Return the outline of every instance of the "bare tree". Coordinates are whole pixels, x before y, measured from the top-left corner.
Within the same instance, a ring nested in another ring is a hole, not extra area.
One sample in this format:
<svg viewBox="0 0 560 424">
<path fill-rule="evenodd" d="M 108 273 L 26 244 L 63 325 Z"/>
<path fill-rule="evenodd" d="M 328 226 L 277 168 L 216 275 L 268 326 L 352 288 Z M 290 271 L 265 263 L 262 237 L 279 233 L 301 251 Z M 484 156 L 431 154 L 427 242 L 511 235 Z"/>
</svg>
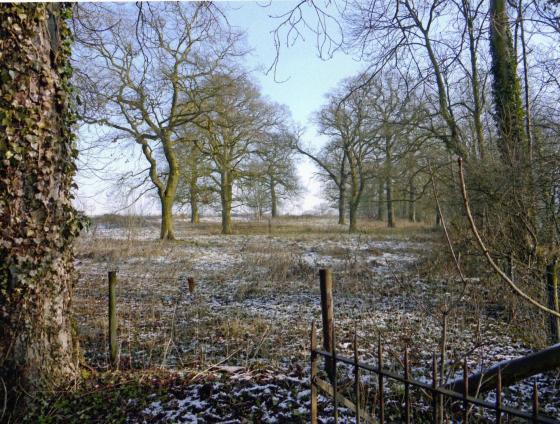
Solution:
<svg viewBox="0 0 560 424">
<path fill-rule="evenodd" d="M 360 79 L 353 78 L 343 82 L 339 91 L 328 98 L 328 104 L 320 110 L 316 119 L 319 125 L 320 132 L 332 139 L 339 140 L 340 146 L 344 153 L 343 157 L 347 161 L 348 177 L 350 189 L 349 202 L 349 232 L 357 231 L 357 216 L 358 210 L 367 179 L 371 177 L 366 164 L 372 153 L 374 144 L 373 140 L 377 135 L 378 128 L 373 126 L 369 125 L 369 107 L 370 101 L 368 84 L 362 85 Z M 360 85 L 359 90 L 354 87 Z"/>
<path fill-rule="evenodd" d="M 345 225 L 346 197 L 346 191 L 349 174 L 347 168 L 346 152 L 342 147 L 340 140 L 331 140 L 318 152 L 314 152 L 311 148 L 303 146 L 301 142 L 301 135 L 294 137 L 293 147 L 296 151 L 312 160 L 319 168 L 318 174 L 328 182 L 332 183 L 336 188 L 337 193 L 336 198 L 338 210 L 338 225 Z"/>
<path fill-rule="evenodd" d="M 197 144 L 200 150 L 212 160 L 215 181 L 220 188 L 220 195 L 222 211 L 222 234 L 231 234 L 233 230 L 231 214 L 234 197 L 234 185 L 246 171 L 244 167 L 248 158 L 256 153 L 258 141 L 264 137 L 267 130 L 279 123 L 278 108 L 265 101 L 261 96 L 258 88 L 244 75 L 221 74 L 212 76 L 205 89 L 215 94 L 203 101 L 203 107 L 206 111 L 196 122 L 200 129 Z"/>
<path fill-rule="evenodd" d="M 200 89 L 211 75 L 229 59 L 237 54 L 236 46 L 240 37 L 229 26 L 218 7 L 210 3 L 143 3 L 134 20 L 129 10 L 131 6 L 84 6 L 95 10 L 83 12 L 77 32 L 80 48 L 76 57 L 81 92 L 86 100 L 82 116 L 84 122 L 105 127 L 111 130 L 111 141 L 130 142 L 140 147 L 147 164 L 146 177 L 160 200 L 162 217 L 160 238 L 174 239 L 172 213 L 177 188 L 180 179 L 181 167 L 177 157 L 176 147 L 180 140 L 177 135 L 178 128 L 192 123 L 201 113 L 200 105 L 201 97 Z M 165 166 L 158 164 L 157 151 L 162 151 Z M 89 28 L 107 28 L 107 31 L 97 31 Z"/>
<path fill-rule="evenodd" d="M 418 129 L 427 117 L 427 112 L 414 91 L 408 92 L 408 83 L 397 75 L 387 72 L 374 78 L 368 83 L 370 87 L 368 95 L 369 112 L 368 125 L 370 133 L 378 135 L 370 141 L 374 153 L 382 164 L 380 174 L 385 186 L 387 222 L 388 227 L 395 227 L 394 197 L 393 182 L 397 175 L 396 165 L 421 149 L 422 144 L 431 134 Z M 411 193 L 416 189 L 411 188 Z M 413 184 L 412 178 L 409 184 Z"/>
<path fill-rule="evenodd" d="M 274 218 L 279 215 L 278 206 L 279 200 L 285 199 L 286 197 L 296 195 L 299 190 L 299 185 L 294 163 L 293 150 L 291 147 L 293 136 L 287 129 L 282 129 L 278 131 L 268 132 L 260 142 L 257 148 L 257 154 L 261 167 L 260 177 L 264 186 L 269 196 L 269 200 L 271 217 Z"/>
<path fill-rule="evenodd" d="M 188 204 L 190 209 L 190 223 L 195 224 L 200 224 L 200 207 L 214 204 L 215 194 L 218 190 L 211 177 L 212 171 L 212 167 L 210 159 L 199 150 L 193 138 L 191 141 L 187 135 L 181 135 L 182 142 L 177 145 L 177 153 L 181 168 L 181 178 L 177 190 L 177 202 L 180 206 Z M 196 135 L 195 131 L 192 136 Z"/>
</svg>

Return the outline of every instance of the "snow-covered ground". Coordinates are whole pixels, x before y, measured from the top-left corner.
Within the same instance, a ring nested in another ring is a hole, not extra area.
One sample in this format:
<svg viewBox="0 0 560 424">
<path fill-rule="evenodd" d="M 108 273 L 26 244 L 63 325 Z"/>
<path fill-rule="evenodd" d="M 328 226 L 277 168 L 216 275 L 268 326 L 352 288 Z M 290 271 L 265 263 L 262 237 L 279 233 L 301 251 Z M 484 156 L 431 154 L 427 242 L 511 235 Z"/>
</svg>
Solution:
<svg viewBox="0 0 560 424">
<path fill-rule="evenodd" d="M 325 266 L 333 269 L 335 284 L 335 318 L 339 354 L 350 356 L 354 329 L 357 328 L 359 357 L 366 363 L 375 363 L 377 340 L 382 337 L 386 352 L 385 365 L 400 371 L 404 346 L 410 347 L 413 376 L 419 379 L 430 379 L 431 355 L 438 352 L 442 329 L 441 309 L 461 298 L 449 315 L 446 378 L 451 379 L 460 374 L 460 361 L 468 353 L 469 368 L 474 371 L 502 360 L 523 355 L 531 351 L 521 337 L 514 338 L 507 324 L 484 313 L 484 300 L 473 295 L 477 292 L 476 281 L 464 288 L 448 281 L 427 281 L 415 267 L 433 248 L 445 248 L 433 241 L 434 235 L 417 231 L 394 233 L 348 235 L 337 230 L 336 224 L 319 219 L 303 221 L 306 231 L 295 231 L 273 234 L 221 236 L 181 227 L 178 242 L 164 243 L 157 242 L 158 226 L 149 222 L 144 227 L 124 228 L 97 227 L 80 240 L 77 265 L 82 277 L 76 289 L 75 306 L 79 330 L 88 360 L 100 367 L 106 366 L 106 271 L 118 268 L 121 363 L 125 366 L 199 370 L 212 382 L 211 388 L 206 381 L 190 385 L 171 397 L 155 399 L 144 412 L 146 422 L 217 422 L 220 413 L 224 422 L 243 422 L 242 417 L 227 413 L 222 404 L 238 398 L 249 405 L 243 411 L 264 422 L 305 422 L 309 404 L 308 387 L 309 330 L 313 320 L 320 322 L 318 269 Z M 560 419 L 560 375 L 549 372 L 507 389 L 505 398 L 510 405 L 528 408 L 533 381 L 537 381 L 541 390 L 541 404 L 545 412 Z M 189 293 L 187 281 L 189 277 L 196 281 L 195 293 Z M 351 370 L 340 367 L 340 377 L 351 377 Z M 328 413 L 329 404 L 324 398 L 321 403 Z M 376 380 L 366 374 L 363 383 Z M 343 409 L 342 422 L 348 415 Z"/>
</svg>

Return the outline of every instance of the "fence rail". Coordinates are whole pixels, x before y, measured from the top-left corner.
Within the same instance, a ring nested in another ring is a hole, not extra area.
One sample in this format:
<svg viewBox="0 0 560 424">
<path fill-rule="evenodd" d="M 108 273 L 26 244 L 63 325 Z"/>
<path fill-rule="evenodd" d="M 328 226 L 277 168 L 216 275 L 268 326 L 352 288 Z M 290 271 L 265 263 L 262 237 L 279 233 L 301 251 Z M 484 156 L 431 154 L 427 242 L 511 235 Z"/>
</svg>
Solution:
<svg viewBox="0 0 560 424">
<path fill-rule="evenodd" d="M 333 415 L 336 424 L 338 420 L 338 406 L 342 405 L 352 411 L 356 417 L 356 423 L 385 423 L 385 384 L 389 379 L 404 384 L 404 406 L 401 413 L 401 422 L 410 423 L 412 418 L 411 388 L 415 388 L 425 393 L 429 401 L 431 412 L 429 420 L 435 424 L 443 423 L 447 415 L 460 418 L 461 423 L 476 422 L 482 419 L 487 422 L 489 415 L 480 414 L 476 417 L 472 412 L 473 407 L 477 407 L 494 416 L 496 423 L 503 423 L 504 419 L 519 418 L 531 423 L 560 424 L 558 420 L 539 415 L 539 395 L 536 383 L 532 386 L 532 411 L 524 411 L 503 405 L 501 370 L 498 369 L 496 381 L 496 401 L 492 402 L 469 395 L 467 362 L 465 358 L 463 365 L 463 385 L 461 393 L 438 384 L 437 361 L 435 355 L 432 360 L 432 382 L 428 383 L 411 378 L 408 349 L 403 352 L 404 371 L 402 375 L 383 368 L 383 347 L 379 337 L 377 350 L 377 366 L 360 362 L 358 358 L 357 336 L 354 331 L 353 348 L 354 358 L 338 356 L 336 352 L 335 331 L 332 304 L 332 293 L 323 293 L 324 290 L 332 290 L 332 277 L 329 270 L 320 270 L 323 323 L 329 323 L 330 334 L 323 327 L 323 350 L 317 347 L 317 329 L 313 321 L 311 331 L 311 424 L 318 424 L 318 395 L 320 391 L 333 399 Z M 377 399 L 370 414 L 367 407 L 367 402 L 360 402 L 360 388 L 361 370 L 377 375 Z M 337 368 L 339 363 L 352 367 L 354 376 L 353 387 L 354 401 L 344 396 L 338 389 Z M 320 357 L 324 359 L 325 371 L 329 382 L 319 377 L 319 363 Z M 445 399 L 453 401 L 453 412 L 445 408 Z M 324 280 L 331 283 L 324 285 Z"/>
</svg>

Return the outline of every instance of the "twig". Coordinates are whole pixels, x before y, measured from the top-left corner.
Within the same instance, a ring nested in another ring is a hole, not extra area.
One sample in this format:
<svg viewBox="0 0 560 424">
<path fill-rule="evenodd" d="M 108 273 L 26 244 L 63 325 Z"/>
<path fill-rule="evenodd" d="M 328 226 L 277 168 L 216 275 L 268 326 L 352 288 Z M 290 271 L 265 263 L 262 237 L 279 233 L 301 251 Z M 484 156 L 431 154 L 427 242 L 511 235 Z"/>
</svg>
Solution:
<svg viewBox="0 0 560 424">
<path fill-rule="evenodd" d="M 254 360 L 264 342 L 270 328 L 268 325 L 262 336 L 260 341 L 256 347 L 252 357 L 253 361 Z"/>
<path fill-rule="evenodd" d="M 242 350 L 242 348 L 239 348 L 228 356 L 222 360 L 212 365 L 204 370 L 199 372 L 200 373 L 195 374 L 195 376 L 191 378 L 190 382 L 192 382 L 202 375 L 206 374 L 206 373 L 220 365 L 227 361 L 229 359 L 236 354 Z"/>
<path fill-rule="evenodd" d="M 462 159 L 458 158 L 459 170 L 459 174 L 463 201 L 472 232 L 476 239 L 479 246 L 490 265 L 503 280 L 520 296 L 527 301 L 543 311 L 560 318 L 560 312 L 558 312 L 548 308 L 532 298 L 520 289 L 504 272 L 495 262 L 483 241 L 479 233 L 473 218 L 468 200 L 464 176 Z"/>
<path fill-rule="evenodd" d="M 466 284 L 467 282 L 462 271 L 460 264 L 454 250 L 452 242 L 449 235 L 446 223 L 440 204 L 437 189 L 435 184 L 433 172 L 430 163 L 429 165 L 431 181 L 432 185 L 437 208 L 439 213 L 441 222 L 451 254 L 460 277 L 463 283 Z"/>
<path fill-rule="evenodd" d="M 428 163 L 433 190 L 436 203 L 441 223 L 443 228 L 450 252 L 459 275 L 463 286 L 462 291 L 459 297 L 449 305 L 446 305 L 446 313 L 455 308 L 456 305 L 464 298 L 466 291 L 468 282 L 465 277 L 462 271 L 460 263 L 460 252 L 458 256 L 456 255 L 454 249 L 452 241 L 448 231 L 446 221 L 440 203 L 437 189 L 434 178 L 434 174 L 430 163 Z M 444 377 L 441 374 L 440 377 Z"/>
</svg>

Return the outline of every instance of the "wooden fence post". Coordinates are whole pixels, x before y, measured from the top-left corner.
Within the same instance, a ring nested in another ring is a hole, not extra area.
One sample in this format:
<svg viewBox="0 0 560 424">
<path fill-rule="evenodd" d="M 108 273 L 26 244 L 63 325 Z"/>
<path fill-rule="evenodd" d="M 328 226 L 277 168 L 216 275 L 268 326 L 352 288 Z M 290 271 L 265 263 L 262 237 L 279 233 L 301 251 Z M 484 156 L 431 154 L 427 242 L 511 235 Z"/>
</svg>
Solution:
<svg viewBox="0 0 560 424">
<path fill-rule="evenodd" d="M 322 323 L 323 329 L 323 347 L 326 352 L 333 352 L 334 348 L 334 317 L 333 294 L 333 290 L 332 271 L 329 269 L 321 269 L 319 272 L 320 280 L 321 302 Z M 333 384 L 334 380 L 333 366 L 334 362 L 332 358 L 325 361 L 325 365 L 326 373 Z"/>
<path fill-rule="evenodd" d="M 108 271 L 109 295 L 108 305 L 109 309 L 109 335 L 110 357 L 110 361 L 112 366 L 116 366 L 117 362 L 118 352 L 117 327 L 116 298 L 116 286 L 117 282 L 116 271 Z"/>
<path fill-rule="evenodd" d="M 312 324 L 311 335 L 311 397 L 310 401 L 311 407 L 311 424 L 318 424 L 318 396 L 317 387 L 315 381 L 318 371 L 318 356 L 316 352 L 317 346 L 317 340 L 315 322 L 314 320 Z"/>
<path fill-rule="evenodd" d="M 191 295 L 194 294 L 196 286 L 196 283 L 193 277 L 188 277 L 187 281 L 188 283 L 188 288 L 189 292 Z"/>
</svg>

